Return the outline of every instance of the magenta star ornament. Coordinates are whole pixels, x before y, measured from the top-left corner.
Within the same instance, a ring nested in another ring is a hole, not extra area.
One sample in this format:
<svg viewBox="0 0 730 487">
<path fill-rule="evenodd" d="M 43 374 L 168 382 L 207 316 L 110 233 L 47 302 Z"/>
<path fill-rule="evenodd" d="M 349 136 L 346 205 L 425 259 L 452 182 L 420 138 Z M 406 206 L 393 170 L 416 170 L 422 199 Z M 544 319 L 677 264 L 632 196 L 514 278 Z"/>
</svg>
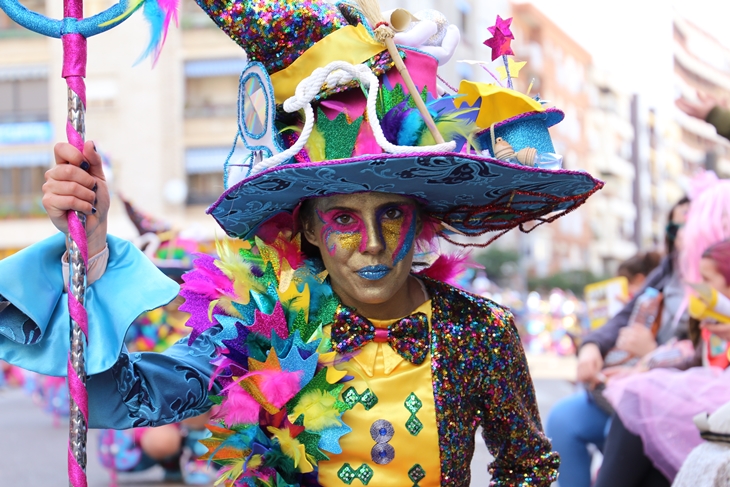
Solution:
<svg viewBox="0 0 730 487">
<path fill-rule="evenodd" d="M 267 337 L 271 336 L 273 330 L 280 338 L 285 339 L 289 336 L 287 321 L 282 307 L 281 302 L 277 301 L 274 309 L 271 315 L 268 315 L 258 310 L 255 311 L 255 321 L 249 330 L 263 335 Z"/>
<path fill-rule="evenodd" d="M 488 27 L 488 31 L 494 36 L 496 35 L 496 31 L 498 30 L 506 37 L 510 39 L 514 39 L 514 35 L 512 33 L 510 27 L 513 18 L 503 19 L 497 14 L 496 22 L 494 26 Z"/>
<path fill-rule="evenodd" d="M 493 37 L 484 41 L 484 44 L 492 49 L 492 62 L 501 56 L 514 55 L 514 53 L 511 48 L 511 39 L 503 34 L 499 29 L 495 29 Z"/>
</svg>

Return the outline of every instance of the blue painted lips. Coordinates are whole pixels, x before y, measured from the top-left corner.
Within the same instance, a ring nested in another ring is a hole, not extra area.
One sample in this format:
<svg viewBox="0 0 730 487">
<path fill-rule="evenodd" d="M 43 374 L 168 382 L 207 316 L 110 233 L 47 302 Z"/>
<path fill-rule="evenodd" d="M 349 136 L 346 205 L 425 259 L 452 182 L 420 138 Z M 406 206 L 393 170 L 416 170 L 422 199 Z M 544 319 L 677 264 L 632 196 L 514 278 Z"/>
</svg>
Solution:
<svg viewBox="0 0 730 487">
<path fill-rule="evenodd" d="M 385 265 L 377 265 L 373 266 L 368 266 L 361 269 L 357 271 L 358 275 L 363 278 L 369 280 L 379 280 L 385 277 L 391 270 L 391 268 Z"/>
</svg>

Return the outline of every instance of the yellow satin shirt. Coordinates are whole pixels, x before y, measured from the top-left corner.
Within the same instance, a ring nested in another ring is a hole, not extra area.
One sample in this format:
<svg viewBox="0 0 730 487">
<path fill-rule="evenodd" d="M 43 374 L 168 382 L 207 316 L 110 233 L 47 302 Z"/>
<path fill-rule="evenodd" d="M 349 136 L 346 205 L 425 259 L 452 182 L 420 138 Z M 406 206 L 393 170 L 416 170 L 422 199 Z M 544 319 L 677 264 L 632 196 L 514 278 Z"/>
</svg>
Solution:
<svg viewBox="0 0 730 487">
<path fill-rule="evenodd" d="M 405 360 L 386 343 L 369 342 L 347 363 L 337 366 L 355 378 L 345 383 L 341 398 L 344 402 L 355 405 L 343 414 L 343 421 L 354 430 L 340 439 L 343 454 L 328 454 L 331 460 L 319 462 L 319 483 L 324 487 L 351 485 L 374 485 L 378 487 L 405 487 L 410 486 L 439 487 L 441 478 L 439 444 L 431 370 L 431 353 L 422 364 L 417 366 Z M 429 300 L 413 311 L 425 313 L 431 323 L 431 301 Z M 397 320 L 382 321 L 370 320 L 376 328 L 386 328 Z"/>
</svg>

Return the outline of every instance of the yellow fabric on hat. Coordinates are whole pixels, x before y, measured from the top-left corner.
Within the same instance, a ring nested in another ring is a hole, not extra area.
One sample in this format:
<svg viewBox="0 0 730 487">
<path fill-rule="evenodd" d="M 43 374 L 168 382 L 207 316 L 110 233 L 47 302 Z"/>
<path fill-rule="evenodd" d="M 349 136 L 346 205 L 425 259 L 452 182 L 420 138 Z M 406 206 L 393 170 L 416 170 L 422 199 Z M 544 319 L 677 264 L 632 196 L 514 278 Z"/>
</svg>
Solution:
<svg viewBox="0 0 730 487">
<path fill-rule="evenodd" d="M 385 50 L 385 46 L 374 39 L 361 23 L 356 27 L 350 25 L 337 30 L 326 36 L 303 53 L 299 58 L 286 68 L 271 75 L 275 98 L 277 104 L 283 104 L 285 100 L 293 96 L 297 86 L 302 80 L 310 76 L 315 69 L 326 66 L 334 61 L 344 61 L 354 64 L 361 64 Z"/>
<path fill-rule="evenodd" d="M 369 484 L 381 487 L 400 487 L 413 485 L 407 474 L 416 464 L 420 465 L 427 475 L 417 484 L 421 487 L 439 487 L 441 478 L 439 442 L 431 370 L 431 355 L 420 365 L 416 366 L 393 351 L 388 343 L 370 342 L 362 348 L 352 360 L 336 367 L 355 377 L 346 383 L 343 392 L 353 387 L 361 396 L 368 388 L 378 397 L 377 404 L 368 411 L 359 403 L 343 414 L 343 421 L 354 430 L 341 438 L 340 443 L 343 453 L 337 455 L 329 453 L 330 461 L 320 461 L 318 480 L 323 487 L 332 487 L 345 485 L 337 474 L 346 462 L 356 471 L 362 464 L 367 464 L 373 471 L 373 477 Z M 392 439 L 388 442 L 395 450 L 394 460 L 385 465 L 379 465 L 372 460 L 371 451 L 375 443 L 369 431 L 374 422 L 381 419 L 391 422 L 395 431 Z M 422 403 L 421 409 L 414 415 L 424 426 L 416 437 L 408 431 L 406 424 L 412 414 L 404 404 L 412 392 Z M 428 317 L 430 328 L 431 316 L 431 300 L 416 308 L 413 313 L 422 312 Z M 370 320 L 376 328 L 386 328 L 395 321 Z M 324 331 L 328 337 L 330 331 L 328 326 Z M 360 480 L 355 480 L 352 485 L 360 485 Z"/>
<path fill-rule="evenodd" d="M 537 101 L 513 89 L 503 88 L 496 85 L 462 80 L 454 102 L 457 109 L 465 102 L 472 106 L 477 100 L 481 99 L 481 107 L 476 122 L 479 127 L 483 129 L 490 128 L 493 124 L 498 123 L 521 114 L 531 112 L 542 112 L 546 109 Z"/>
</svg>

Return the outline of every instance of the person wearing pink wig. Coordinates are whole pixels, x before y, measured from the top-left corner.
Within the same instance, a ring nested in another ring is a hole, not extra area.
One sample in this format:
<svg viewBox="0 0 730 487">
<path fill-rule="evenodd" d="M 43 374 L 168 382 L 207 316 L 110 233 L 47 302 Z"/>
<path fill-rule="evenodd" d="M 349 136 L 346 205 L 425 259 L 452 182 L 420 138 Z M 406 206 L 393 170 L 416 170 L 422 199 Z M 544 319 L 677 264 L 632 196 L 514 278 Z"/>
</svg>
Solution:
<svg viewBox="0 0 730 487">
<path fill-rule="evenodd" d="M 604 459 L 595 486 L 650 487 L 669 486 L 692 449 L 702 441 L 692 419 L 697 413 L 713 411 L 730 400 L 730 370 L 713 367 L 692 367 L 684 371 L 673 368 L 656 368 L 643 373 L 616 378 L 609 382 L 605 394 L 615 410 L 604 451 Z M 718 180 L 712 172 L 696 180 L 686 224 L 679 236 L 682 242 L 679 262 L 684 282 L 689 285 L 702 283 L 713 284 L 719 293 L 730 292 L 730 269 L 722 262 L 718 262 L 718 244 L 730 239 L 730 180 Z M 730 331 L 730 323 L 713 325 L 713 330 L 721 336 Z"/>
</svg>

